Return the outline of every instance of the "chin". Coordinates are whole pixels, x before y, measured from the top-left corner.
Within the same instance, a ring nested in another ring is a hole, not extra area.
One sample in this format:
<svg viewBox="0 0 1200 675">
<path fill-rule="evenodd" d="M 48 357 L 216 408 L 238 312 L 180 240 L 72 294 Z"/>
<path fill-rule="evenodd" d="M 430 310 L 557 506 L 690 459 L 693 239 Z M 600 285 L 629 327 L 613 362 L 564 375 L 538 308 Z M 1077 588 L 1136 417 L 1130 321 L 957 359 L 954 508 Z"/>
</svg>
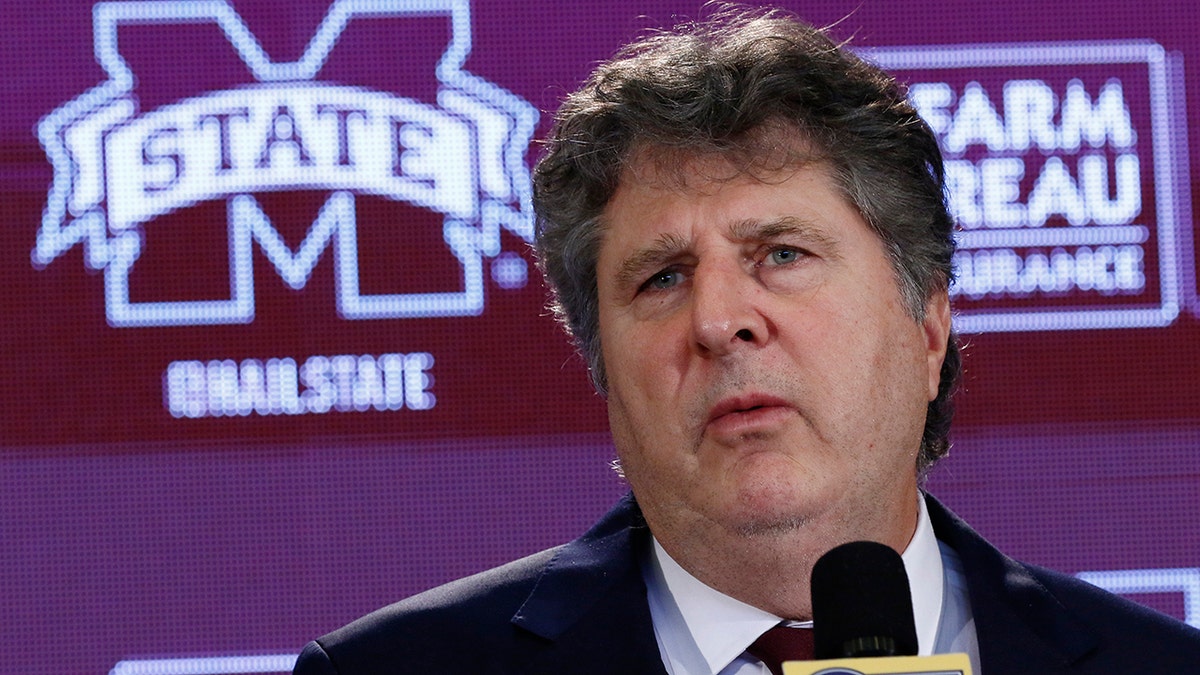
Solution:
<svg viewBox="0 0 1200 675">
<path fill-rule="evenodd" d="M 786 486 L 760 486 L 765 489 L 741 492 L 736 503 L 728 509 L 726 522 L 730 529 L 744 536 L 758 536 L 783 534 L 802 529 L 813 520 L 820 506 L 813 498 L 809 498 L 800 490 Z"/>
<path fill-rule="evenodd" d="M 810 519 L 800 515 L 790 516 L 781 515 L 770 517 L 761 517 L 750 519 L 744 519 L 733 524 L 731 528 L 737 535 L 744 537 L 771 537 L 789 534 L 801 530 L 809 523 Z"/>
</svg>

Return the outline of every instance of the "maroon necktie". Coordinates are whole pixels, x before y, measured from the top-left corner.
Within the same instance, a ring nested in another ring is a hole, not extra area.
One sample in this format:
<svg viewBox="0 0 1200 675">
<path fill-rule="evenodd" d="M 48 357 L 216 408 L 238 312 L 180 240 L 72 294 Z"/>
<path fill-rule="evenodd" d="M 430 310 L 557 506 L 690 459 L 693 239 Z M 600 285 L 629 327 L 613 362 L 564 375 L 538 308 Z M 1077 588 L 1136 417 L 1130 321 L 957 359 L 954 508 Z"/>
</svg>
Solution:
<svg viewBox="0 0 1200 675">
<path fill-rule="evenodd" d="M 781 625 L 777 625 L 760 636 L 746 651 L 763 662 L 774 675 L 782 675 L 782 662 L 798 660 L 812 660 L 814 655 L 812 630 L 803 628 L 792 628 Z"/>
</svg>

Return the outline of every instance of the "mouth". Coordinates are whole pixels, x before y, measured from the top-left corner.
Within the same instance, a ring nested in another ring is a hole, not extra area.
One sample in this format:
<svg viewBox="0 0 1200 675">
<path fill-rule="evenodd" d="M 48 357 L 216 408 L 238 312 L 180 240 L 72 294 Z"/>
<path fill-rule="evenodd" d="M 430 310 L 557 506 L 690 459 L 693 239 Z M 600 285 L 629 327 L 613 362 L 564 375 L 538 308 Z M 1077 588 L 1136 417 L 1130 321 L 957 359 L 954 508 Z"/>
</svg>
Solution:
<svg viewBox="0 0 1200 675">
<path fill-rule="evenodd" d="M 707 422 L 707 426 L 730 427 L 743 425 L 793 408 L 787 401 L 771 395 L 755 393 L 730 397 L 719 401 L 710 411 Z"/>
</svg>

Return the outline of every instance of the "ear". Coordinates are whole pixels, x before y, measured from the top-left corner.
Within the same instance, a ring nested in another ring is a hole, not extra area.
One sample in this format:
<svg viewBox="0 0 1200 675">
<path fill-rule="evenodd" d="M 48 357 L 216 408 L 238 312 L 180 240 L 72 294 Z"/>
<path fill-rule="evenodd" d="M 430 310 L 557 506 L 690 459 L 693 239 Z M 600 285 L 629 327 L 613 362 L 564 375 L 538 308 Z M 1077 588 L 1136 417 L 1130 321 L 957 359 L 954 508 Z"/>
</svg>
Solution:
<svg viewBox="0 0 1200 675">
<path fill-rule="evenodd" d="M 922 326 L 925 339 L 928 373 L 928 400 L 932 401 L 937 397 L 941 376 L 941 369 L 946 352 L 951 328 L 951 313 L 947 290 L 942 290 L 934 293 L 927 302 Z"/>
</svg>

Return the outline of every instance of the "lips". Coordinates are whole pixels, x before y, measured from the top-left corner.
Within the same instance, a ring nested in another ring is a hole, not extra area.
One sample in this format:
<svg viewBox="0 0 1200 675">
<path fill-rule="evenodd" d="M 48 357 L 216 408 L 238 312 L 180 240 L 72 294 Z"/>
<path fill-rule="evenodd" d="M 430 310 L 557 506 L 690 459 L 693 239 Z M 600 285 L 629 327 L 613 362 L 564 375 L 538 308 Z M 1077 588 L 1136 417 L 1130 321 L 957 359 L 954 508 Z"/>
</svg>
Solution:
<svg viewBox="0 0 1200 675">
<path fill-rule="evenodd" d="M 706 424 L 711 429 L 728 432 L 734 432 L 744 427 L 751 426 L 774 419 L 778 414 L 788 412 L 792 407 L 788 402 L 778 397 L 765 394 L 752 393 L 722 399 L 711 409 Z"/>
</svg>

